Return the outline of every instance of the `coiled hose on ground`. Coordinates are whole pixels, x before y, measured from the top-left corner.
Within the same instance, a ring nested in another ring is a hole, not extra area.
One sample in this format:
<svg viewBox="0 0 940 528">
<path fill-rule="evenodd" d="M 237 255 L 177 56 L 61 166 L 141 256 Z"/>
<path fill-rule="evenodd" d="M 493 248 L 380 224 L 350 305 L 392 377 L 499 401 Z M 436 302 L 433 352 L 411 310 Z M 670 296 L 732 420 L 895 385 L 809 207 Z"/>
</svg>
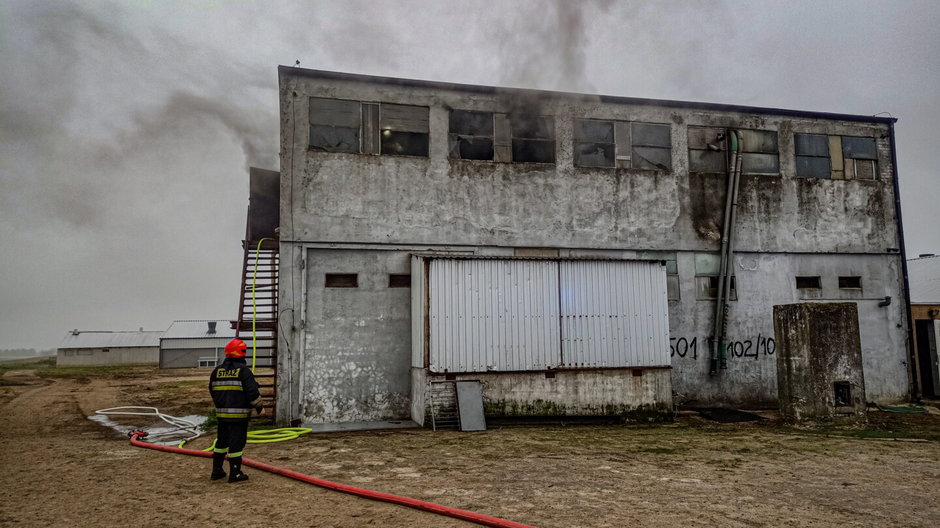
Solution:
<svg viewBox="0 0 940 528">
<path fill-rule="evenodd" d="M 270 465 L 247 458 L 242 458 L 242 465 L 266 471 L 325 488 L 374 500 L 392 503 L 476 523 L 481 525 L 499 528 L 535 528 L 528 525 L 495 517 L 392 494 L 378 492 L 333 482 Z M 136 430 L 129 433 L 131 445 L 172 453 L 204 457 L 212 457 L 212 453 L 208 452 L 154 444 L 139 439 L 148 436 L 146 432 Z"/>
</svg>

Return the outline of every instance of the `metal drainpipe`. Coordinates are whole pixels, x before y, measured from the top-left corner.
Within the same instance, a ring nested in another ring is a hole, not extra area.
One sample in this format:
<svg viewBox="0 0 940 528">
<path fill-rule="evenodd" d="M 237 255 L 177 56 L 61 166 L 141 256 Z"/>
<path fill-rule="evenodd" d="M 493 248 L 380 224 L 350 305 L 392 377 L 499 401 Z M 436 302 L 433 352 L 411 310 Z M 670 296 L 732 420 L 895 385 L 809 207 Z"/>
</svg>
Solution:
<svg viewBox="0 0 940 528">
<path fill-rule="evenodd" d="M 733 268 L 734 243 L 739 187 L 743 161 L 743 141 L 737 131 L 731 131 L 732 137 L 736 137 L 738 154 L 736 160 L 733 183 L 733 191 L 731 197 L 731 210 L 728 243 L 725 271 L 724 292 L 723 296 L 724 300 L 721 332 L 719 334 L 723 342 L 727 332 L 727 322 L 730 306 L 731 284 L 734 276 Z M 719 369 L 727 369 L 727 350 L 719 345 Z"/>
<path fill-rule="evenodd" d="M 738 150 L 737 135 L 729 130 L 730 156 L 728 167 L 728 179 L 726 189 L 726 201 L 723 218 L 717 295 L 715 306 L 715 317 L 713 331 L 710 340 L 710 375 L 716 375 L 719 367 L 719 352 L 723 335 L 724 321 L 724 297 L 727 268 L 727 256 L 731 227 L 732 196 L 734 191 L 734 182 L 738 156 Z"/>
</svg>

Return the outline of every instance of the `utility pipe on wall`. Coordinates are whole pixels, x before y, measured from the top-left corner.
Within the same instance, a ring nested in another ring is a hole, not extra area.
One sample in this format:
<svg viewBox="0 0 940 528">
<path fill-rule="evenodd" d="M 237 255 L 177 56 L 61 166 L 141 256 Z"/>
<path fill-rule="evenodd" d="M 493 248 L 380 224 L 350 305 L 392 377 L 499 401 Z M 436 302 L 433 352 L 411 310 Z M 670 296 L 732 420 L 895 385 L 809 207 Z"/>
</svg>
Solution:
<svg viewBox="0 0 940 528">
<path fill-rule="evenodd" d="M 727 322 L 728 302 L 731 292 L 731 279 L 733 268 L 733 248 L 734 228 L 736 217 L 737 197 L 742 164 L 742 143 L 738 132 L 731 129 L 728 133 L 728 139 L 730 144 L 728 166 L 728 175 L 726 189 L 726 199 L 723 219 L 718 284 L 715 307 L 715 316 L 713 330 L 710 340 L 710 375 L 716 375 L 719 369 L 727 368 L 727 350 L 724 341 Z"/>
</svg>

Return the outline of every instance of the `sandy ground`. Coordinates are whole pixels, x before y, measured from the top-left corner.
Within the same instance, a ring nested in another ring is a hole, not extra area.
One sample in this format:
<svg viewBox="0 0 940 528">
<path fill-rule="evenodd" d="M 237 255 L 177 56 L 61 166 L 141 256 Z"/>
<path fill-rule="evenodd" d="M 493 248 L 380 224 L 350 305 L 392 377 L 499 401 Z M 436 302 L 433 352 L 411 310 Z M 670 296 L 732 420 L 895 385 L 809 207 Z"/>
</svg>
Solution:
<svg viewBox="0 0 940 528">
<path fill-rule="evenodd" d="M 540 527 L 705 526 L 940 526 L 940 416 L 894 416 L 873 418 L 881 433 L 891 428 L 931 442 L 889 441 L 830 436 L 865 433 L 859 430 L 827 431 L 830 435 L 771 424 L 718 425 L 691 418 L 659 427 L 587 426 L 506 427 L 479 433 L 411 431 L 312 434 L 290 442 L 247 446 L 247 457 L 327 479 L 484 513 Z M 0 394 L 0 526 L 177 526 L 454 527 L 474 524 L 326 490 L 252 469 L 248 483 L 209 482 L 209 460 L 130 447 L 126 438 L 85 418 L 97 409 L 121 405 L 154 405 L 173 415 L 207 411 L 203 371 L 163 372 L 153 369 L 134 369 L 115 375 L 45 379 L 26 369 L 5 372 Z M 202 437 L 187 447 L 204 448 L 211 440 Z"/>
</svg>

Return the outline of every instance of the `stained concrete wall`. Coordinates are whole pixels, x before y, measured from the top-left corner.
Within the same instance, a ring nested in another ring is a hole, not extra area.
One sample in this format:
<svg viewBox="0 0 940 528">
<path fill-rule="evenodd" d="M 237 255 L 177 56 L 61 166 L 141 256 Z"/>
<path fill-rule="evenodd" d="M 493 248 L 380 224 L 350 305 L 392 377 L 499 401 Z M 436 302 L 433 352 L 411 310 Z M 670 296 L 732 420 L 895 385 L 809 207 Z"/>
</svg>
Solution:
<svg viewBox="0 0 940 528">
<path fill-rule="evenodd" d="M 306 423 L 328 423 L 407 419 L 410 415 L 410 381 L 409 374 L 411 349 L 410 324 L 410 288 L 389 288 L 389 274 L 410 274 L 410 258 L 406 252 L 331 250 L 311 249 L 307 252 L 306 271 L 306 299 L 302 369 L 301 418 Z M 356 273 L 358 278 L 358 288 L 327 288 L 324 283 L 326 273 Z"/>
<path fill-rule="evenodd" d="M 104 366 L 111 365 L 148 364 L 157 365 L 159 360 L 159 347 L 126 347 L 122 348 L 111 348 L 107 349 L 97 348 L 69 349 L 58 349 L 56 366 Z"/>
<path fill-rule="evenodd" d="M 870 398 L 886 402 L 905 398 L 908 390 L 906 335 L 888 125 L 882 122 L 858 122 L 798 116 L 621 103 L 561 94 L 522 98 L 540 114 L 555 116 L 556 164 L 453 160 L 448 158 L 448 109 L 507 111 L 518 106 L 520 94 L 336 80 L 281 71 L 281 302 L 283 326 L 278 418 L 326 416 L 315 401 L 337 397 L 329 379 L 343 363 L 312 350 L 332 350 L 337 354 L 376 354 L 378 349 L 398 349 L 399 343 L 374 345 L 407 333 L 408 314 L 389 318 L 378 312 L 356 319 L 355 313 L 377 305 L 357 296 L 330 298 L 352 311 L 321 306 L 309 298 L 319 288 L 303 262 L 308 251 L 327 249 L 382 251 L 461 251 L 473 254 L 513 255 L 517 248 L 556 248 L 560 255 L 600 255 L 631 259 L 649 250 L 676 251 L 682 298 L 670 302 L 670 327 L 673 339 L 673 385 L 679 399 L 717 405 L 772 405 L 777 401 L 771 306 L 801 300 L 793 282 L 796 275 L 821 275 L 825 286 L 815 297 L 857 301 L 862 320 L 863 359 Z M 713 126 L 769 130 L 778 132 L 780 174 L 743 176 L 741 183 L 736 241 L 738 300 L 731 303 L 728 335 L 740 351 L 717 376 L 708 376 L 707 342 L 715 307 L 712 301 L 696 300 L 694 259 L 697 252 L 718 252 L 725 189 L 723 174 L 688 173 L 688 126 Z M 421 105 L 430 108 L 429 158 L 327 153 L 308 150 L 308 98 L 312 96 Z M 672 170 L 590 169 L 573 166 L 573 121 L 577 117 L 670 124 L 672 140 Z M 876 139 L 879 171 L 875 180 L 820 180 L 795 177 L 794 133 L 864 136 Z M 862 292 L 844 292 L 833 286 L 839 276 L 863 276 Z M 391 405 L 375 394 L 363 393 L 362 399 L 381 402 L 378 408 L 408 408 L 408 397 Z M 342 317 L 369 323 L 369 328 L 356 327 Z M 876 303 L 889 295 L 893 304 L 881 309 Z M 321 371 L 305 363 L 312 352 Z M 335 408 L 355 407 L 353 398 Z M 387 393 L 403 395 L 398 384 Z M 360 416 L 342 411 L 334 416 Z"/>
<path fill-rule="evenodd" d="M 641 375 L 634 375 L 634 369 L 601 369 L 577 371 L 537 372 L 493 373 L 473 373 L 452 375 L 454 380 L 479 380 L 482 386 L 484 413 L 487 418 L 514 418 L 548 416 L 619 416 L 625 419 L 641 421 L 671 419 L 673 410 L 672 405 L 671 376 L 669 368 L 654 369 L 635 369 Z M 444 381 L 446 376 L 431 374 L 425 369 L 414 368 L 412 372 L 412 419 L 423 425 L 430 404 L 427 392 L 427 384 L 432 381 Z"/>
<path fill-rule="evenodd" d="M 777 361 L 780 411 L 785 420 L 794 421 L 864 420 L 866 409 L 865 383 L 862 368 L 858 310 L 854 303 L 799 303 L 774 307 L 775 335 L 780 346 Z M 836 395 L 835 383 L 847 384 L 845 401 L 839 401 Z"/>
</svg>

